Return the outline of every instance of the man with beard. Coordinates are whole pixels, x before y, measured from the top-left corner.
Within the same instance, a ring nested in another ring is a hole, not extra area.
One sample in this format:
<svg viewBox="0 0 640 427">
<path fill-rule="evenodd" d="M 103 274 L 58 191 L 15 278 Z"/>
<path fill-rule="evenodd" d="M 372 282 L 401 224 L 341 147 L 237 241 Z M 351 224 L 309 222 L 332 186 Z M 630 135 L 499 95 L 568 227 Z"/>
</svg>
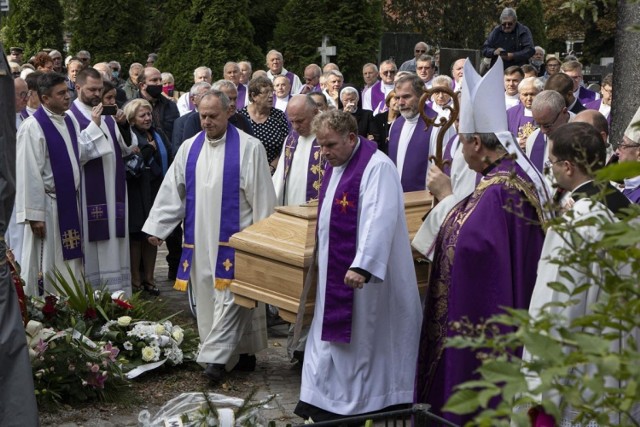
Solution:
<svg viewBox="0 0 640 427">
<path fill-rule="evenodd" d="M 408 74 L 400 77 L 395 84 L 395 91 L 401 115 L 395 120 L 390 129 L 388 154 L 392 161 L 396 164 L 404 192 L 424 190 L 426 186 L 426 179 L 429 162 L 429 157 L 433 151 L 431 147 L 432 133 L 435 137 L 432 125 L 425 130 L 425 125 L 419 114 L 419 101 L 424 89 L 424 82 L 416 75 Z M 429 116 L 436 116 L 435 112 L 428 107 L 424 107 Z"/>
<path fill-rule="evenodd" d="M 126 176 L 122 159 L 129 151 L 113 117 L 109 115 L 98 116 L 96 120 L 92 120 L 92 108 L 102 108 L 101 97 L 103 86 L 103 76 L 96 68 L 86 68 L 79 73 L 76 79 L 78 98 L 72 103 L 69 111 L 80 127 L 91 140 L 105 140 L 112 149 L 112 153 L 86 163 L 82 169 L 82 219 L 85 277 L 96 289 L 105 283 L 111 292 L 122 290 L 131 293 L 131 281 L 127 216 Z"/>
</svg>

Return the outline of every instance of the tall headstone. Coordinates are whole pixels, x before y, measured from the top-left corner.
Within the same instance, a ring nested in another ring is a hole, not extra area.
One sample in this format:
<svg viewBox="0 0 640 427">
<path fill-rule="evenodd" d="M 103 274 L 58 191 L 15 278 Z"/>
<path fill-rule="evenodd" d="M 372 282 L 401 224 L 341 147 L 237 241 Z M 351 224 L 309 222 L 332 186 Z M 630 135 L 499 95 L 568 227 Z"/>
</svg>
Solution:
<svg viewBox="0 0 640 427">
<path fill-rule="evenodd" d="M 470 58 L 475 69 L 479 71 L 482 58 L 479 50 L 464 49 L 460 49 L 440 48 L 439 73 L 447 75 L 451 77 L 451 65 L 457 60 L 461 58 Z"/>
<path fill-rule="evenodd" d="M 640 73 L 638 73 L 638 67 L 640 63 L 640 32 L 628 30 L 631 26 L 636 25 L 640 22 L 640 2 L 625 0 L 619 0 L 617 6 L 617 13 L 614 73 L 613 83 L 614 95 L 611 114 L 613 119 L 610 140 L 615 144 L 622 140 L 623 133 L 640 105 Z"/>
</svg>

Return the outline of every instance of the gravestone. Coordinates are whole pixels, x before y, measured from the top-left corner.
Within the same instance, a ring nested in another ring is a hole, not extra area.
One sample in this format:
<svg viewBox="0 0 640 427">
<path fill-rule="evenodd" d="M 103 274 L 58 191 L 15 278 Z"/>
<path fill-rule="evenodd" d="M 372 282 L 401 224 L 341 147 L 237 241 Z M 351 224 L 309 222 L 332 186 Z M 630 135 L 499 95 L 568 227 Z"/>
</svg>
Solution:
<svg viewBox="0 0 640 427">
<path fill-rule="evenodd" d="M 466 49 L 462 49 L 440 48 L 439 73 L 447 75 L 451 77 L 451 65 L 457 60 L 461 58 L 469 58 L 477 71 L 479 71 L 482 58 L 479 50 Z"/>
</svg>

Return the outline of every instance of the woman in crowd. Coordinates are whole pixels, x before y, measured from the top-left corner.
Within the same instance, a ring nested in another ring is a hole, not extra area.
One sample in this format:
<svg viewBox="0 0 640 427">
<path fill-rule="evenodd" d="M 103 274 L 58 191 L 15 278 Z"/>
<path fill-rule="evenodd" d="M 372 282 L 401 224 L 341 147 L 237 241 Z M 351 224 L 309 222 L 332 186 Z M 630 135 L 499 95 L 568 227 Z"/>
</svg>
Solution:
<svg viewBox="0 0 640 427">
<path fill-rule="evenodd" d="M 127 180 L 131 268 L 132 286 L 134 290 L 144 290 L 153 295 L 159 295 L 159 290 L 155 285 L 154 272 L 157 251 L 157 247 L 148 243 L 147 237 L 142 231 L 142 227 L 147 218 L 168 167 L 170 155 L 171 155 L 167 137 L 159 129 L 152 128 L 152 108 L 148 101 L 141 99 L 134 99 L 125 105 L 124 112 L 131 128 L 132 138 L 132 145 L 138 148 L 142 163 L 141 167 L 127 167 Z M 143 278 L 140 273 L 140 265 L 142 261 Z"/>
<path fill-rule="evenodd" d="M 281 111 L 273 107 L 274 90 L 271 81 L 265 77 L 256 77 L 249 82 L 249 96 L 250 104 L 239 112 L 250 120 L 255 135 L 262 143 L 265 147 L 272 175 L 275 170 L 280 153 L 284 142 L 289 132 L 289 126 L 285 114 Z"/>
<path fill-rule="evenodd" d="M 390 91 L 385 98 L 385 104 L 387 108 L 384 112 L 377 114 L 374 118 L 380 133 L 379 139 L 377 141 L 379 149 L 386 154 L 387 153 L 389 133 L 391 125 L 400 114 L 397 100 L 395 97 L 395 91 Z"/>
<path fill-rule="evenodd" d="M 46 73 L 53 72 L 53 61 L 49 55 L 45 52 L 40 52 L 33 58 L 33 64 L 37 71 L 41 71 Z"/>
</svg>

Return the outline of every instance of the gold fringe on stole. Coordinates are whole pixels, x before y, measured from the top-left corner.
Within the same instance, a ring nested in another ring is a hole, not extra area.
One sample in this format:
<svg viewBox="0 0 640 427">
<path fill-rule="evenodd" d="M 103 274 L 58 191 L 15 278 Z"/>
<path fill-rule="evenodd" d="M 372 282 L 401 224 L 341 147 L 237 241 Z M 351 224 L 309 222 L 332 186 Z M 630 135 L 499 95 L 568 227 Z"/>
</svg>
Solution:
<svg viewBox="0 0 640 427">
<path fill-rule="evenodd" d="M 186 280 L 178 279 L 177 278 L 173 287 L 174 289 L 179 291 L 186 292 L 187 290 L 188 285 L 188 281 Z"/>
<path fill-rule="evenodd" d="M 214 284 L 215 289 L 223 291 L 227 289 L 230 285 L 232 281 L 232 279 L 226 279 L 216 278 Z"/>
</svg>

